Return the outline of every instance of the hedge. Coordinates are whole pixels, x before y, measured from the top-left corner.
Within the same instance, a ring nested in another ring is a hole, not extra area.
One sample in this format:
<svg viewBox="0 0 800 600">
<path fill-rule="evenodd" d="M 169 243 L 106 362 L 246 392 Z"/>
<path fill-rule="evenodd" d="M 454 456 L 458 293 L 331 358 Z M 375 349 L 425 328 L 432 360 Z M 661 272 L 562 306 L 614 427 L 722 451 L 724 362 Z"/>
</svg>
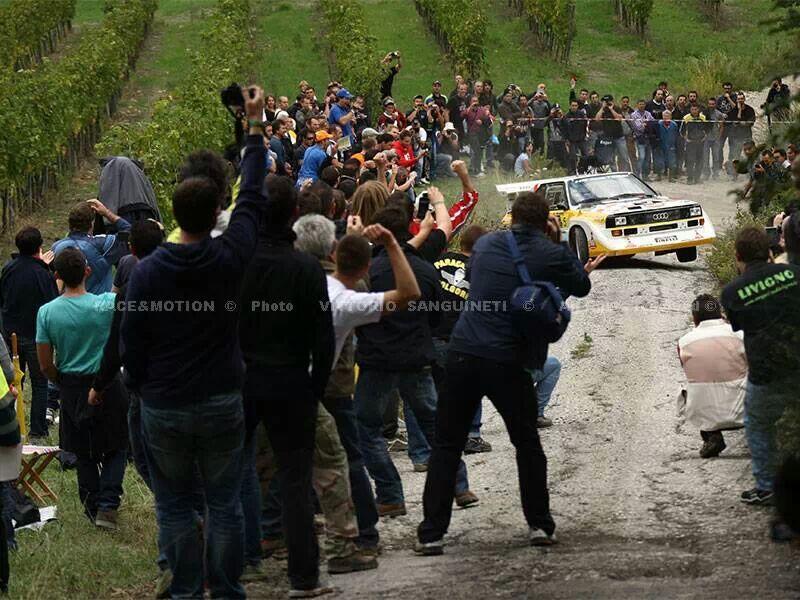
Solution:
<svg viewBox="0 0 800 600">
<path fill-rule="evenodd" d="M 576 31 L 575 10 L 575 0 L 509 0 L 511 5 L 515 7 L 519 15 L 527 20 L 529 29 L 534 33 L 539 47 L 547 52 L 554 58 L 562 62 L 568 61 Z"/>
<path fill-rule="evenodd" d="M 422 17 L 442 48 L 447 52 L 457 73 L 473 79 L 478 77 L 485 65 L 485 37 L 487 26 L 486 3 L 479 0 L 415 0 L 416 9 Z"/>
<path fill-rule="evenodd" d="M 2 201 L 2 222 L 5 229 L 13 225 L 14 215 L 20 210 L 29 210 L 41 200 L 46 189 L 55 185 L 57 176 L 77 166 L 80 157 L 88 153 L 99 136 L 102 117 L 114 113 L 123 84 L 134 64 L 156 7 L 156 0 L 125 0 L 105 15 L 100 27 L 90 36 L 83 36 L 73 51 L 55 64 L 44 62 L 35 70 L 17 72 L 13 78 L 13 85 L 0 86 L 0 183 L 0 197 Z"/>
<path fill-rule="evenodd" d="M 71 27 L 71 21 L 75 12 L 76 0 L 10 0 L 0 5 L 0 71 L 13 70 L 25 68 L 38 63 L 43 56 L 53 51 L 58 40 L 62 38 Z"/>
<path fill-rule="evenodd" d="M 133 125 L 121 124 L 115 125 L 94 148 L 97 155 L 125 155 L 142 161 L 156 193 L 163 220 L 168 227 L 173 226 L 171 199 L 180 166 L 188 154 L 201 148 L 221 151 L 234 140 L 232 119 L 220 101 L 220 91 L 234 81 L 243 82 L 253 58 L 250 4 L 247 0 L 219 0 L 218 5 L 208 19 L 208 25 L 202 35 L 200 50 L 192 52 L 192 66 L 182 85 L 167 97 L 157 102 L 151 120 L 146 123 Z"/>
</svg>

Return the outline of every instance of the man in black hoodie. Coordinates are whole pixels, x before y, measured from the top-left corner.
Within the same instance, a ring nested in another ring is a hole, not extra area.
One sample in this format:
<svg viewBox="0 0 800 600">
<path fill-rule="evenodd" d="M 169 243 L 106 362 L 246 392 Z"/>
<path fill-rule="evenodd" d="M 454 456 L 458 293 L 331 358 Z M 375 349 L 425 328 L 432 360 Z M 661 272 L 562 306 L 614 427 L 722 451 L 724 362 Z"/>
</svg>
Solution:
<svg viewBox="0 0 800 600">
<path fill-rule="evenodd" d="M 32 387 L 30 423 L 30 438 L 48 436 L 48 426 L 46 418 L 47 400 L 47 380 L 40 368 L 37 356 L 35 339 L 37 311 L 40 307 L 59 295 L 55 280 L 41 252 L 43 240 L 40 231 L 33 227 L 25 227 L 16 234 L 15 242 L 20 254 L 13 254 L 11 260 L 5 264 L 0 275 L 0 309 L 2 313 L 3 332 L 7 347 L 11 350 L 11 333 L 17 333 L 20 368 L 24 371 L 27 365 Z M 47 258 L 52 259 L 52 253 L 47 253 Z"/>
<path fill-rule="evenodd" d="M 173 212 L 181 231 L 181 244 L 165 243 L 136 266 L 129 282 L 121 331 L 122 361 L 127 370 L 130 384 L 142 397 L 142 423 L 160 530 L 160 539 L 173 575 L 170 592 L 173 597 L 202 597 L 204 580 L 209 584 L 212 597 L 245 598 L 239 579 L 243 566 L 243 522 L 240 501 L 243 444 L 245 431 L 242 394 L 244 370 L 237 332 L 236 293 L 256 246 L 258 225 L 268 201 L 262 192 L 267 161 L 261 120 L 264 104 L 261 88 L 244 90 L 250 128 L 243 159 L 240 193 L 227 230 L 217 238 L 209 237 L 219 213 L 220 189 L 213 180 L 202 175 L 185 178 L 173 193 Z M 201 484 L 209 514 L 204 525 L 209 548 L 205 551 L 198 539 L 193 499 Z"/>
<path fill-rule="evenodd" d="M 255 427 L 254 412 L 263 420 L 277 463 L 288 552 L 289 579 L 294 593 L 318 595 L 332 590 L 319 584 L 319 552 L 314 526 L 314 509 L 311 501 L 313 457 L 318 406 L 323 397 L 333 363 L 335 346 L 325 271 L 314 256 L 296 250 L 293 245 L 296 238 L 291 226 L 297 212 L 297 198 L 292 180 L 281 177 L 270 177 L 267 182 L 270 201 L 256 251 L 242 283 L 240 337 L 247 370 L 244 394 L 248 415 L 248 430 Z"/>
</svg>

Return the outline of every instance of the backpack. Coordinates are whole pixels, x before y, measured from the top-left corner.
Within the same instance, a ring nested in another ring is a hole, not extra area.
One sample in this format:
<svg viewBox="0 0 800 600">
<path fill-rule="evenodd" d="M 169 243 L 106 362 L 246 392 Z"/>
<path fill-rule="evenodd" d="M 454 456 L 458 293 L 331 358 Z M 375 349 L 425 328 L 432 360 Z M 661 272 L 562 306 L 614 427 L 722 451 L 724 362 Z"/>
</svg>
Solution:
<svg viewBox="0 0 800 600">
<path fill-rule="evenodd" d="M 512 259 L 523 285 L 514 289 L 510 298 L 511 311 L 516 324 L 524 333 L 527 339 L 540 339 L 548 343 L 554 343 L 562 337 L 568 326 L 571 318 L 571 313 L 557 287 L 549 281 L 533 281 L 511 230 L 505 233 Z"/>
</svg>

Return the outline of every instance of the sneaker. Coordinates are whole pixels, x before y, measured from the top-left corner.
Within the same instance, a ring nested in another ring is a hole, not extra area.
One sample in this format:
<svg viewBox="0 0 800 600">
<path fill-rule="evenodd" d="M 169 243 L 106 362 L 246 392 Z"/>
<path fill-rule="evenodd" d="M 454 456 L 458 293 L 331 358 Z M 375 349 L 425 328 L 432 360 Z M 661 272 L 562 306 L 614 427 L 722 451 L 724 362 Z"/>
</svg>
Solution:
<svg viewBox="0 0 800 600">
<path fill-rule="evenodd" d="M 430 179 L 426 177 L 422 177 L 421 179 L 420 177 L 420 182 L 425 185 L 429 185 L 431 183 Z"/>
<path fill-rule="evenodd" d="M 46 420 L 49 425 L 58 424 L 58 415 L 57 411 L 53 409 L 48 407 L 46 410 Z"/>
<path fill-rule="evenodd" d="M 414 462 L 413 467 L 414 472 L 427 472 L 428 468 L 428 467 L 427 463 L 415 463 Z"/>
<path fill-rule="evenodd" d="M 334 587 L 318 585 L 317 587 L 306 589 L 291 589 L 288 594 L 288 598 L 312 598 L 336 592 Z"/>
<path fill-rule="evenodd" d="M 398 437 L 387 441 L 388 452 L 402 452 L 408 449 L 408 445 L 407 440 L 403 439 L 399 434 Z"/>
<path fill-rule="evenodd" d="M 753 488 L 753 489 L 743 492 L 740 498 L 743 503 L 754 505 L 771 505 L 772 503 L 773 491 L 761 490 L 757 488 Z"/>
<path fill-rule="evenodd" d="M 170 590 L 172 579 L 172 573 L 170 569 L 166 567 L 161 573 L 157 581 L 155 595 L 156 600 L 168 599 L 171 597 Z"/>
<path fill-rule="evenodd" d="M 392 517 L 403 516 L 407 514 L 406 508 L 404 502 L 399 504 L 377 504 L 378 513 L 380 517 Z"/>
<path fill-rule="evenodd" d="M 98 527 L 110 530 L 114 530 L 118 529 L 118 517 L 117 510 L 113 509 L 107 510 L 98 510 L 95 520 L 95 525 Z"/>
<path fill-rule="evenodd" d="M 336 557 L 328 559 L 328 572 L 331 574 L 339 574 L 376 569 L 379 565 L 376 557 L 376 553 L 368 551 L 357 550 L 348 557 Z"/>
<path fill-rule="evenodd" d="M 468 490 L 464 492 L 455 496 L 455 501 L 458 507 L 463 508 L 467 508 L 475 505 L 479 502 L 479 498 L 471 491 Z"/>
<path fill-rule="evenodd" d="M 416 542 L 413 550 L 417 554 L 424 556 L 438 556 L 444 554 L 444 543 L 441 539 L 436 541 L 427 543 Z"/>
<path fill-rule="evenodd" d="M 262 555 L 265 559 L 271 557 L 277 560 L 286 560 L 288 557 L 288 552 L 284 538 L 261 539 L 261 545 Z"/>
<path fill-rule="evenodd" d="M 549 546 L 557 543 L 555 533 L 547 534 L 542 530 L 538 528 L 532 527 L 529 531 L 529 542 L 531 546 Z"/>
<path fill-rule="evenodd" d="M 491 452 L 492 448 L 491 444 L 487 442 L 480 437 L 475 438 L 471 437 L 467 439 L 464 451 L 465 454 L 471 454 Z"/>
<path fill-rule="evenodd" d="M 547 428 L 552 426 L 553 424 L 552 420 L 544 416 L 538 416 L 536 424 L 537 428 Z"/>
<path fill-rule="evenodd" d="M 257 563 L 259 564 L 249 564 L 245 565 L 241 576 L 240 577 L 240 582 L 244 583 L 248 583 L 263 580 L 268 577 L 268 573 L 262 562 Z"/>
<path fill-rule="evenodd" d="M 716 435 L 712 434 L 704 443 L 699 452 L 700 456 L 703 458 L 710 458 L 718 456 L 726 447 L 724 439 L 722 435 L 716 432 Z"/>
</svg>

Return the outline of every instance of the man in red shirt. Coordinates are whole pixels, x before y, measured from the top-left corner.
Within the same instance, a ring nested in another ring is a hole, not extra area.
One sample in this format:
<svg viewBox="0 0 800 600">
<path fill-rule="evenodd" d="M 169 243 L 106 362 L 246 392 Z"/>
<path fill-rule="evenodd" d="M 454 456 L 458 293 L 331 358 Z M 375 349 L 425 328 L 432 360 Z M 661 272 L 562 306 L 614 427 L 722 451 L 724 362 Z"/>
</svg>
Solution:
<svg viewBox="0 0 800 600">
<path fill-rule="evenodd" d="M 378 131 L 385 131 L 389 125 L 394 125 L 403 130 L 407 125 L 407 121 L 405 115 L 396 109 L 395 102 L 391 97 L 388 97 L 383 100 L 384 112 L 378 119 L 377 126 Z"/>
<path fill-rule="evenodd" d="M 415 157 L 412 143 L 413 135 L 410 130 L 406 130 L 401 131 L 399 140 L 392 143 L 392 148 L 396 151 L 398 159 L 397 164 L 411 171 L 415 169 L 416 163 L 424 158 L 428 150 L 422 150 L 419 155 Z"/>
<path fill-rule="evenodd" d="M 481 138 L 483 134 L 487 129 L 491 120 L 491 115 L 488 108 L 479 105 L 478 97 L 473 95 L 470 99 L 468 108 L 462 111 L 461 116 L 466 122 L 467 134 L 467 142 L 470 148 L 471 155 L 470 166 L 470 173 L 474 176 L 482 176 L 481 168 L 482 164 L 482 142 Z"/>
</svg>

